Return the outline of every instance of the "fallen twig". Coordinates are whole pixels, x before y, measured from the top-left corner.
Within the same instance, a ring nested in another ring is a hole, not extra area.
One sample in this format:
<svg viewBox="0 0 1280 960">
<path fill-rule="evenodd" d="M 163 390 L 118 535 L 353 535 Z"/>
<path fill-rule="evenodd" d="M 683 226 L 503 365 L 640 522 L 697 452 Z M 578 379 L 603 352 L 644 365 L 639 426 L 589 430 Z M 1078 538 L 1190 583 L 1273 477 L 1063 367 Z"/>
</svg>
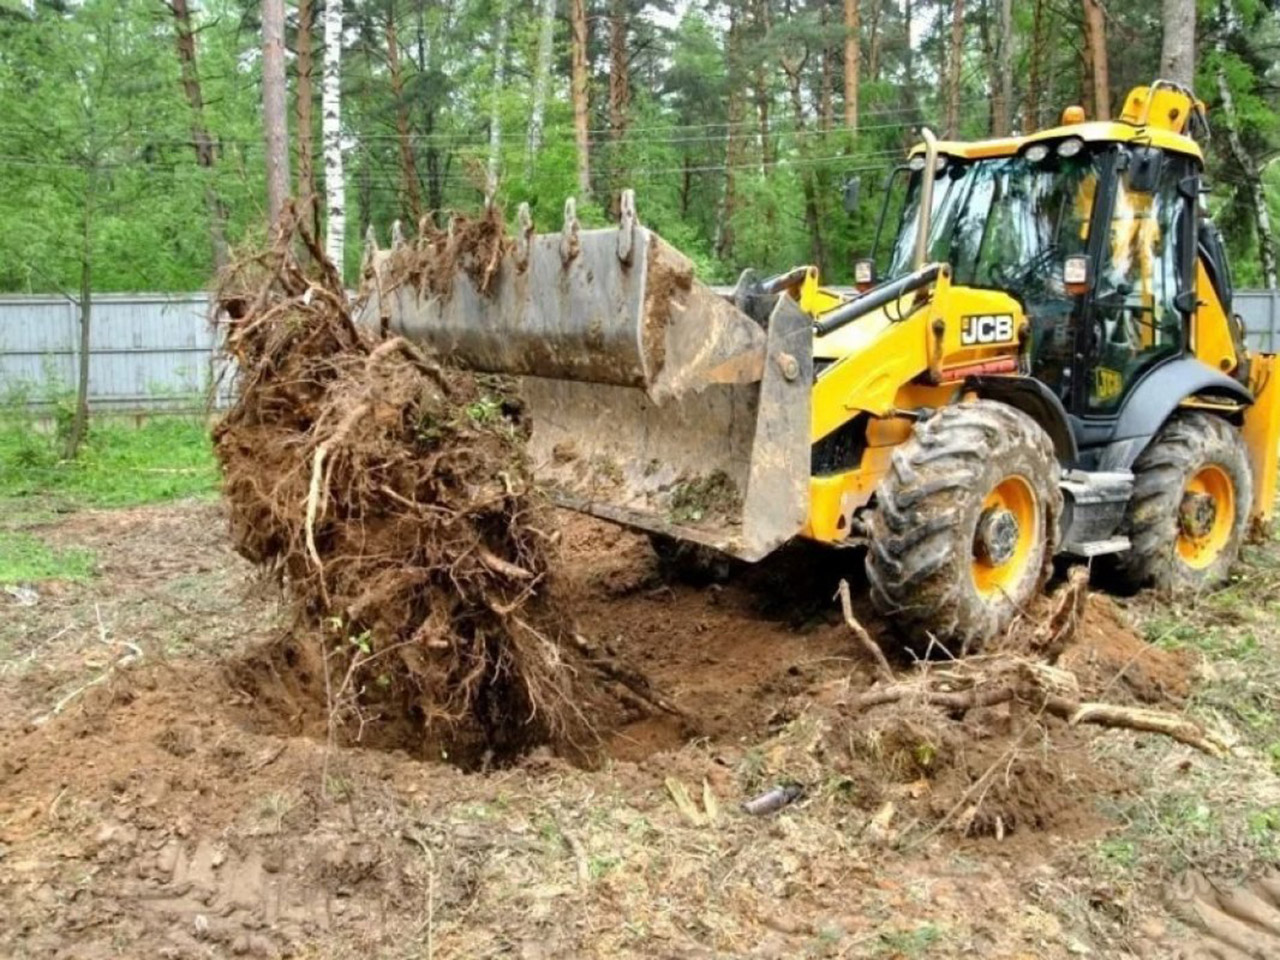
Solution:
<svg viewBox="0 0 1280 960">
<path fill-rule="evenodd" d="M 63 696 L 48 712 L 35 720 L 35 725 L 42 725 L 59 714 L 71 703 L 88 690 L 105 682 L 118 670 L 140 661 L 145 657 L 140 646 L 128 641 L 109 639 L 101 614 L 99 605 L 95 602 L 95 612 L 97 620 L 99 642 L 109 646 L 120 646 L 128 649 L 129 653 L 112 663 L 98 676 Z"/>
<path fill-rule="evenodd" d="M 841 578 L 838 589 L 838 595 L 841 603 L 844 620 L 864 649 L 871 655 L 879 677 L 886 682 L 894 682 L 894 673 L 883 651 L 853 614 L 849 585 L 846 580 Z"/>
</svg>

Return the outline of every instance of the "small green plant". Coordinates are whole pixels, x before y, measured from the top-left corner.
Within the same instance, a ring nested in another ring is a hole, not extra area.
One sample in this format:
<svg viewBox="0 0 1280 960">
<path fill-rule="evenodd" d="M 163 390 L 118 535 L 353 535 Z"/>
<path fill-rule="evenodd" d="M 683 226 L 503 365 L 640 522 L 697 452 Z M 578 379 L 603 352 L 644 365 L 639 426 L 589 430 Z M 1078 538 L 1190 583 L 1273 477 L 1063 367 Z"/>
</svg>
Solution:
<svg viewBox="0 0 1280 960">
<path fill-rule="evenodd" d="M 477 400 L 467 405 L 465 409 L 468 416 L 477 423 L 489 423 L 500 417 L 502 410 L 502 403 L 497 399 L 488 395 L 484 395 Z"/>
<path fill-rule="evenodd" d="M 1097 851 L 1100 858 L 1106 863 L 1126 869 L 1132 868 L 1137 862 L 1137 847 L 1131 839 L 1119 837 L 1103 839 L 1098 845 Z"/>
<path fill-rule="evenodd" d="M 936 925 L 928 923 L 907 931 L 899 931 L 880 934 L 880 952 L 891 956 L 896 955 L 911 958 L 924 956 L 929 947 L 940 939 L 941 933 Z"/>
<path fill-rule="evenodd" d="M 594 855 L 588 859 L 588 872 L 592 879 L 598 879 L 618 868 L 622 862 L 622 858 L 614 854 Z"/>
</svg>

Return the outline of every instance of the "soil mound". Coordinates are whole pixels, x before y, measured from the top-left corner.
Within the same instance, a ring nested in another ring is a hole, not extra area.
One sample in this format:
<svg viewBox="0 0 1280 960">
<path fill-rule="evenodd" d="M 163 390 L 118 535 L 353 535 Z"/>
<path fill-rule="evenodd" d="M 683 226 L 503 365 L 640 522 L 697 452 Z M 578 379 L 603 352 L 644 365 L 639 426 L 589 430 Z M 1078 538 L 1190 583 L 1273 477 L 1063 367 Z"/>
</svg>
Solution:
<svg viewBox="0 0 1280 960">
<path fill-rule="evenodd" d="M 219 298 L 230 319 L 226 345 L 239 370 L 235 403 L 214 430 L 236 550 L 276 578 L 296 614 L 292 635 L 268 653 L 265 674 L 290 675 L 296 692 L 320 697 L 333 731 L 357 739 L 376 728 L 405 730 L 410 741 L 427 736 L 440 755 L 464 764 L 512 757 L 538 742 L 582 743 L 589 729 L 581 703 L 589 697 L 561 635 L 565 621 L 549 599 L 548 525 L 525 456 L 520 404 L 499 382 L 447 371 L 402 338 L 383 338 L 356 327 L 339 279 L 309 237 L 314 270 L 305 271 L 292 252 L 297 239 L 287 230 L 273 249 L 230 272 Z"/>
</svg>

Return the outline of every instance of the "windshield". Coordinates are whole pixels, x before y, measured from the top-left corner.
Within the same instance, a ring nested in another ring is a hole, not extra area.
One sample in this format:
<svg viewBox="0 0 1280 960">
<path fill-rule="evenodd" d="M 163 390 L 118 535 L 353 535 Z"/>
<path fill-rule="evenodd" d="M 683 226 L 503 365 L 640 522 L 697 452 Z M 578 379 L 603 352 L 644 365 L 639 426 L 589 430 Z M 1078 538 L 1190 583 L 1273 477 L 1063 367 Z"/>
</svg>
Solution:
<svg viewBox="0 0 1280 960">
<path fill-rule="evenodd" d="M 1070 159 L 1052 155 L 1036 164 L 1019 155 L 964 162 L 951 157 L 935 179 L 927 261 L 950 263 L 956 284 L 1007 290 L 1024 300 L 1061 293 L 1061 270 L 1064 257 L 1085 251 L 1089 219 L 1098 180 L 1098 153 L 1085 150 Z M 919 213 L 921 171 L 911 176 L 897 236 L 891 248 L 887 280 L 910 273 Z"/>
</svg>

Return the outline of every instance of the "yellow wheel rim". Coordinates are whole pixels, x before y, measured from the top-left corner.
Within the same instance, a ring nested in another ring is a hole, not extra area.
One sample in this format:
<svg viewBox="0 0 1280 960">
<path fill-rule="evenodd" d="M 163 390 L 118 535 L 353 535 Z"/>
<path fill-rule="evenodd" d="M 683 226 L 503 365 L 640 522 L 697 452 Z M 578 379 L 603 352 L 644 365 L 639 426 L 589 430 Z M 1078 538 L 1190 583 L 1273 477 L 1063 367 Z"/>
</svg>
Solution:
<svg viewBox="0 0 1280 960">
<path fill-rule="evenodd" d="M 997 485 L 985 499 L 975 540 L 972 567 L 973 581 L 979 593 L 986 596 L 1003 592 L 1011 593 L 1023 576 L 1040 534 L 1040 510 L 1036 492 L 1025 478 L 1015 475 L 1006 478 Z M 992 537 L 992 530 L 999 532 Z"/>
<path fill-rule="evenodd" d="M 1183 562 L 1194 569 L 1202 569 L 1211 565 L 1221 554 L 1230 541 L 1236 514 L 1234 484 L 1226 471 L 1218 465 L 1208 465 L 1203 467 L 1189 479 L 1185 487 L 1179 513 L 1178 537 L 1176 543 L 1177 552 Z"/>
</svg>

